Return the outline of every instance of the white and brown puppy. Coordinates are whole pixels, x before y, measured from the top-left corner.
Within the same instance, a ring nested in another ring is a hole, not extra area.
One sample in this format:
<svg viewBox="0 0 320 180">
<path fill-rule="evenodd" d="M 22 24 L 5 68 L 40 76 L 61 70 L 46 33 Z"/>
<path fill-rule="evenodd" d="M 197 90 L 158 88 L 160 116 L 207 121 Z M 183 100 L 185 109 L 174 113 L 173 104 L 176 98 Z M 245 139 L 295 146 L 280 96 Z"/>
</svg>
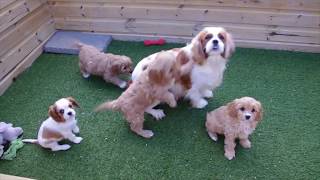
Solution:
<svg viewBox="0 0 320 180">
<path fill-rule="evenodd" d="M 58 142 L 64 139 L 68 139 L 74 143 L 79 143 L 83 140 L 81 137 L 77 137 L 74 133 L 79 133 L 79 128 L 77 124 L 76 116 L 75 107 L 79 107 L 78 103 L 71 97 L 67 97 L 69 98 L 64 98 L 60 99 L 53 104 L 49 108 L 49 118 L 42 123 L 39 130 L 37 139 L 24 139 L 23 142 L 36 143 L 45 148 L 49 148 L 53 151 L 66 150 L 70 148 L 70 145 L 66 144 L 62 145 L 59 145 Z"/>
<path fill-rule="evenodd" d="M 176 99 L 183 97 L 190 99 L 193 107 L 202 108 L 206 106 L 208 102 L 205 99 L 213 96 L 212 91 L 220 85 L 221 85 L 223 78 L 223 74 L 225 70 L 228 59 L 235 50 L 235 46 L 231 34 L 221 27 L 206 27 L 193 38 L 192 42 L 184 47 L 170 50 L 177 57 L 182 55 L 185 62 L 191 61 L 193 65 L 192 69 L 189 73 L 182 76 L 176 81 L 174 86 L 169 90 L 175 94 Z M 133 81 L 139 77 L 142 73 L 144 68 L 150 63 L 155 60 L 155 56 L 159 53 L 155 53 L 141 60 L 135 68 L 132 74 L 132 79 Z M 162 110 L 153 108 L 156 104 L 146 110 L 146 112 L 158 119 L 164 117 L 165 115 Z M 177 61 L 182 58 L 176 58 Z"/>
<path fill-rule="evenodd" d="M 261 120 L 263 111 L 261 103 L 253 98 L 249 97 L 243 97 L 239 99 L 236 99 L 229 103 L 225 106 L 222 106 L 215 110 L 207 114 L 206 126 L 208 134 L 212 140 L 217 141 L 218 139 L 217 134 L 223 134 L 225 137 L 224 143 L 225 141 L 225 157 L 230 160 L 235 157 L 235 148 L 236 144 L 234 140 L 239 139 L 241 145 L 245 148 L 251 148 L 251 143 L 249 140 L 249 135 L 253 133 L 257 125 Z"/>
<path fill-rule="evenodd" d="M 121 74 L 129 74 L 133 71 L 132 62 L 129 57 L 122 55 L 117 55 L 109 53 L 105 53 L 101 52 L 96 48 L 94 46 L 88 45 L 81 43 L 76 43 L 76 45 L 79 49 L 79 64 L 80 70 L 84 78 L 88 78 L 91 74 L 95 75 L 102 76 L 106 82 L 112 83 L 124 89 L 127 85 L 126 81 L 122 80 L 118 77 Z"/>
</svg>

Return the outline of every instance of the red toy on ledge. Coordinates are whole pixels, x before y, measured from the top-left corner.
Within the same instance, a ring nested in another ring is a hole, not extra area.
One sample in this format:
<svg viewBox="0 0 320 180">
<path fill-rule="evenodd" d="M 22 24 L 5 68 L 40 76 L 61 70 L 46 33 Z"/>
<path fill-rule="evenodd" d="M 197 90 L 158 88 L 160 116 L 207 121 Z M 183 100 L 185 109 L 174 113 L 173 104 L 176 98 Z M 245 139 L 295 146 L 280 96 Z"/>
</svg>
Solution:
<svg viewBox="0 0 320 180">
<path fill-rule="evenodd" d="M 167 42 L 162 38 L 155 40 L 144 40 L 144 44 L 145 46 L 158 45 L 163 45 Z"/>
</svg>

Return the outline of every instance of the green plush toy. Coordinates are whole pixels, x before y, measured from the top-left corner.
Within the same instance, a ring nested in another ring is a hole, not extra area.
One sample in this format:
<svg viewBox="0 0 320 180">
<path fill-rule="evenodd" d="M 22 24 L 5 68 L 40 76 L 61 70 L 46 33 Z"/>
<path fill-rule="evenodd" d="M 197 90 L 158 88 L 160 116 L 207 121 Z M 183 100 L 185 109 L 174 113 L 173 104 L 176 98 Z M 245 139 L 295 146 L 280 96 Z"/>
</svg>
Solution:
<svg viewBox="0 0 320 180">
<path fill-rule="evenodd" d="M 15 140 L 10 143 L 10 146 L 7 150 L 3 155 L 2 159 L 8 160 L 12 160 L 16 157 L 16 153 L 18 149 L 22 148 L 24 145 L 24 144 L 21 139 L 17 139 Z"/>
</svg>

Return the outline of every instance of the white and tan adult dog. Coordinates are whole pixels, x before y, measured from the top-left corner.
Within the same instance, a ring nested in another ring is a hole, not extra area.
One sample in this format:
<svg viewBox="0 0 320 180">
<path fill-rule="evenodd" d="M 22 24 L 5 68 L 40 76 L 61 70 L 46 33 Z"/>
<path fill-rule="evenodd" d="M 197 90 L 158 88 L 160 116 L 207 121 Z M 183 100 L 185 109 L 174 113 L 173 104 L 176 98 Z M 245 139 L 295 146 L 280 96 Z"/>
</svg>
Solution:
<svg viewBox="0 0 320 180">
<path fill-rule="evenodd" d="M 79 127 L 77 126 L 76 113 L 74 109 L 75 107 L 79 107 L 77 102 L 71 97 L 63 98 L 58 100 L 54 104 L 49 107 L 49 118 L 44 121 L 40 126 L 37 139 L 24 139 L 23 142 L 36 143 L 45 148 L 49 148 L 53 151 L 66 150 L 70 148 L 70 145 L 66 144 L 62 145 L 59 145 L 58 142 L 64 139 L 68 139 L 74 143 L 79 143 L 82 141 L 82 137 L 78 137 L 73 133 L 79 133 Z"/>
<path fill-rule="evenodd" d="M 231 34 L 221 27 L 206 27 L 195 36 L 189 44 L 184 47 L 170 50 L 175 53 L 176 57 L 182 53 L 186 60 L 184 61 L 193 61 L 193 66 L 191 72 L 183 76 L 175 83 L 174 87 L 170 89 L 174 94 L 177 99 L 184 97 L 190 100 L 193 107 L 198 108 L 204 108 L 208 103 L 205 98 L 209 98 L 213 97 L 213 90 L 219 86 L 220 86 L 223 80 L 223 75 L 229 58 L 235 50 L 235 46 Z M 155 53 L 141 60 L 135 68 L 132 74 L 132 79 L 133 81 L 142 74 L 143 69 L 151 62 L 155 60 L 155 56 L 159 53 Z M 146 110 L 146 112 L 154 116 L 155 118 L 159 119 L 165 116 L 162 110 L 158 109 L 153 109 L 154 105 Z"/>
</svg>

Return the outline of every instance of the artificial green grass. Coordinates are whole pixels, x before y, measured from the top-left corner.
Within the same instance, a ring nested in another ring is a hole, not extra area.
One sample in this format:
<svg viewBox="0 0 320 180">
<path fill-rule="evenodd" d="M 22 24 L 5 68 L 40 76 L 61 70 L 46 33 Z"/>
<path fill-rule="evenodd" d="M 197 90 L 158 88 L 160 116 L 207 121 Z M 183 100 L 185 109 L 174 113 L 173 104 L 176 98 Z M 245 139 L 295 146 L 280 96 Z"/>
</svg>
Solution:
<svg viewBox="0 0 320 180">
<path fill-rule="evenodd" d="M 92 112 L 94 107 L 105 100 L 115 98 L 121 94 L 121 89 L 106 83 L 100 78 L 94 76 L 84 80 L 79 72 L 77 56 L 49 54 L 42 54 L 32 67 L 22 74 L 0 99 L 0 119 L 5 120 L 23 128 L 25 138 L 35 138 L 41 121 L 47 118 L 48 106 L 61 97 L 72 96 L 76 98 L 82 107 L 77 112 L 81 135 L 84 139 L 81 144 L 72 144 L 72 148 L 65 152 L 53 152 L 43 149 L 36 145 L 28 144 L 18 152 L 17 158 L 12 161 L 0 161 L 0 172 L 2 173 L 41 179 L 318 179 L 320 175 L 320 157 L 319 153 L 320 145 L 320 117 L 319 113 L 320 91 L 320 54 L 238 48 L 231 60 L 226 71 L 223 85 L 215 91 L 214 98 L 210 100 L 208 107 L 201 110 L 191 108 L 187 102 L 180 101 L 177 108 L 172 109 L 165 105 L 163 106 L 167 115 L 162 121 L 156 121 L 146 114 L 145 128 L 154 130 L 155 136 L 151 139 L 144 139 L 131 132 L 121 114 L 116 112 L 107 112 L 96 114 Z M 224 157 L 223 148 L 223 137 L 216 143 L 208 138 L 204 125 L 206 112 L 214 109 L 234 99 L 243 96 L 251 96 L 261 101 L 265 112 L 263 120 L 251 137 L 253 147 L 247 150 L 237 146 L 235 160 L 229 161 Z M 164 46 L 152 47 L 144 47 L 142 43 L 113 41 L 109 48 L 109 52 L 128 55 L 136 62 L 152 53 L 165 49 L 182 46 L 181 44 L 168 44 Z"/>
</svg>

